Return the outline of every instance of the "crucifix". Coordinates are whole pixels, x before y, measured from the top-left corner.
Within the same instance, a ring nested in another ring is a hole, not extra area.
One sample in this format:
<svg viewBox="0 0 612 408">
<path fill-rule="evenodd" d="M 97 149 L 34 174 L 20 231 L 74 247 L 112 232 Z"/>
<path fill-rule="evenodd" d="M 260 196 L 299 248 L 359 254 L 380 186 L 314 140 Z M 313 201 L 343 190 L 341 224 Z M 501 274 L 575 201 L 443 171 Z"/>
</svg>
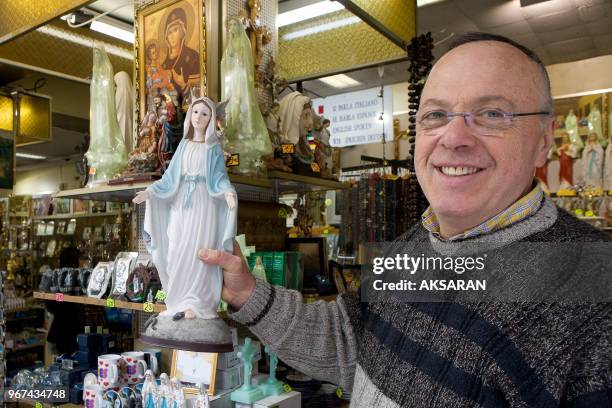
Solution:
<svg viewBox="0 0 612 408">
<path fill-rule="evenodd" d="M 264 53 L 263 47 L 270 43 L 272 40 L 272 33 L 269 28 L 261 23 L 259 14 L 261 10 L 261 4 L 260 0 L 248 0 L 248 5 L 250 9 L 248 17 L 245 12 L 240 12 L 246 24 L 250 39 L 253 57 L 254 71 L 254 79 L 257 87 L 261 87 L 263 80 L 263 75 L 258 68 L 262 65 Z"/>
</svg>

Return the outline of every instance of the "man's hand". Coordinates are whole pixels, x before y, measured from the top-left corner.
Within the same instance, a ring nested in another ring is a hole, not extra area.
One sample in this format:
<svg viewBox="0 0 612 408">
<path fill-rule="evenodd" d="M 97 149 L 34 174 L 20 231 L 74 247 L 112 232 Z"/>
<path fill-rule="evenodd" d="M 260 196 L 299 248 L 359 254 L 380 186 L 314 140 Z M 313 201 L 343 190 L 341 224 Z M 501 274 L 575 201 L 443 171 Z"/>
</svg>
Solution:
<svg viewBox="0 0 612 408">
<path fill-rule="evenodd" d="M 203 248 L 198 251 L 198 256 L 203 262 L 213 265 L 219 265 L 223 270 L 223 284 L 221 296 L 223 300 L 230 304 L 235 309 L 240 309 L 249 298 L 255 287 L 256 282 L 254 277 L 250 272 L 241 252 L 239 245 L 234 240 L 233 245 L 233 255 L 224 251 L 214 250 Z"/>
</svg>

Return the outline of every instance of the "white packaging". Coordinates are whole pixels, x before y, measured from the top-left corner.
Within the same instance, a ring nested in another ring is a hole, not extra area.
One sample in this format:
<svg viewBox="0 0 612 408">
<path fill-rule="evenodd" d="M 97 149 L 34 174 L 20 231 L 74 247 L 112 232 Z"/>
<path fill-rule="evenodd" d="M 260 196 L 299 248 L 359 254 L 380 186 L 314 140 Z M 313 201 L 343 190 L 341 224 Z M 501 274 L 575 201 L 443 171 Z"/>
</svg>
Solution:
<svg viewBox="0 0 612 408">
<path fill-rule="evenodd" d="M 251 408 L 301 408 L 301 393 L 294 391 L 278 396 L 270 396 L 258 401 L 254 402 Z"/>
<path fill-rule="evenodd" d="M 241 378 L 240 372 L 243 366 L 236 366 L 227 370 L 217 369 L 216 373 L 215 382 L 215 389 L 229 389 L 237 387 L 242 384 L 240 380 Z"/>
</svg>

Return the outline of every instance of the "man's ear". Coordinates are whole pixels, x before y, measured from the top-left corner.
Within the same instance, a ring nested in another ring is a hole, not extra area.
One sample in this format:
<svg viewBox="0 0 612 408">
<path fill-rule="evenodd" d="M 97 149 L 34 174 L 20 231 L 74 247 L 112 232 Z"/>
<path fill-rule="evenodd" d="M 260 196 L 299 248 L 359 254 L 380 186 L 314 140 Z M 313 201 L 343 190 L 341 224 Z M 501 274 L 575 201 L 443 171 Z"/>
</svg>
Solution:
<svg viewBox="0 0 612 408">
<path fill-rule="evenodd" d="M 554 120 L 551 119 L 546 121 L 542 126 L 543 128 L 543 132 L 538 142 L 536 159 L 535 164 L 536 167 L 541 167 L 545 165 L 549 157 L 548 157 L 550 150 L 554 143 Z"/>
</svg>

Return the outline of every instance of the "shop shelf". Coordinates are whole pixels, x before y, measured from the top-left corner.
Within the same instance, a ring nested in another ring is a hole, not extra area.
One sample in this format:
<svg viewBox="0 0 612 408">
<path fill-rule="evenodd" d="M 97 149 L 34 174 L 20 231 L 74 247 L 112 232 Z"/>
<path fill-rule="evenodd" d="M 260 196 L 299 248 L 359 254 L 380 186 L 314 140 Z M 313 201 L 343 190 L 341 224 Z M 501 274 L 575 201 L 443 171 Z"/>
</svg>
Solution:
<svg viewBox="0 0 612 408">
<path fill-rule="evenodd" d="M 63 302 L 84 304 L 98 306 L 107 307 L 107 300 L 83 296 L 64 295 Z M 143 311 L 143 303 L 138 303 L 116 300 L 115 301 L 115 307 L 118 308 Z M 34 292 L 33 298 L 56 301 L 56 293 Z M 153 312 L 158 313 L 166 310 L 165 305 L 157 304 L 153 304 Z"/>
<path fill-rule="evenodd" d="M 230 180 L 239 193 L 273 191 L 278 194 L 308 191 L 320 191 L 342 189 L 348 188 L 348 184 L 329 179 L 299 175 L 277 171 L 268 172 L 268 177 L 258 177 L 230 174 Z M 66 190 L 54 194 L 54 198 L 77 198 L 91 200 L 121 202 L 130 202 L 137 192 L 143 190 L 153 182 L 139 182 L 125 185 L 100 185 L 95 187 Z M 74 218 L 67 215 L 66 218 Z"/>
<path fill-rule="evenodd" d="M 128 212 L 116 211 L 100 213 L 74 214 L 62 214 L 43 216 L 33 216 L 32 219 L 35 220 L 44 220 L 67 219 L 72 219 L 96 217 L 115 217 L 126 213 Z"/>
<path fill-rule="evenodd" d="M 44 342 L 39 342 L 41 343 L 37 343 L 23 346 L 18 346 L 11 349 L 7 349 L 7 352 L 19 352 L 33 349 L 42 347 L 46 346 Z"/>
</svg>

